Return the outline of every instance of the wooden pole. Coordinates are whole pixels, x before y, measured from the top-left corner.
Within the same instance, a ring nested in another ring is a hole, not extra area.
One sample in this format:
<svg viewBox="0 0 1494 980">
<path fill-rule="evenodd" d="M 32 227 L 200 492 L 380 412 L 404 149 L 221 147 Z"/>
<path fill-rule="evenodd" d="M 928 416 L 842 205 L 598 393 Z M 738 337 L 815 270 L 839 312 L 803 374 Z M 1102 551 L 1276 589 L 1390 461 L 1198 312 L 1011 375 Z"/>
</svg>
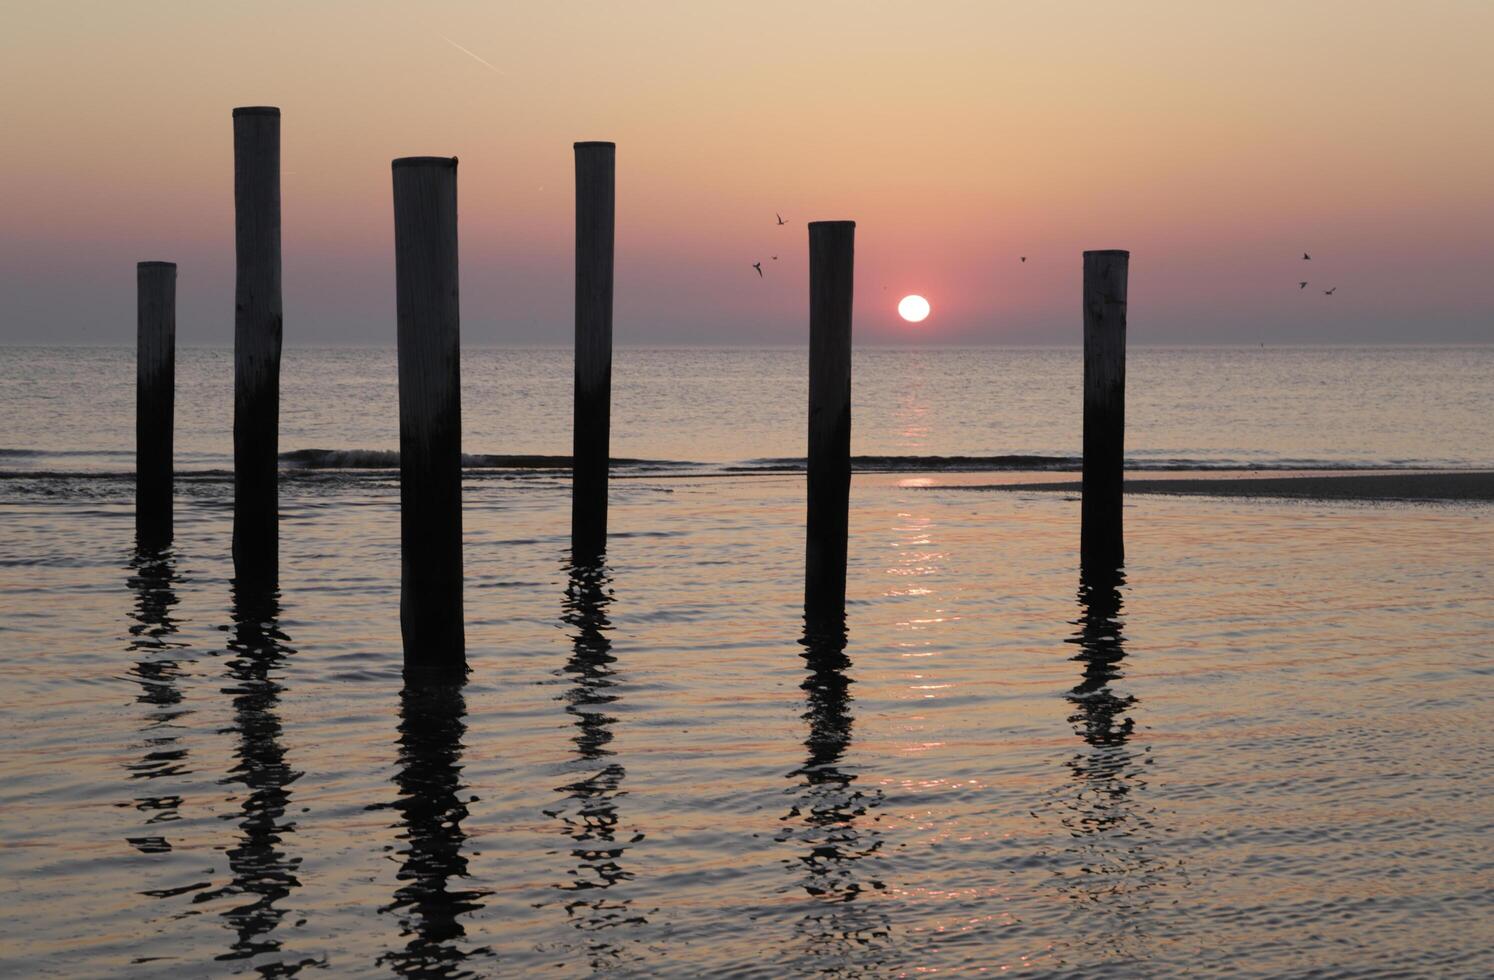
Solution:
<svg viewBox="0 0 1494 980">
<path fill-rule="evenodd" d="M 431 673 L 463 674 L 465 670 L 463 601 L 461 462 L 460 452 L 459 317 L 456 158 L 410 156 L 392 162 L 395 232 L 402 531 L 401 618 L 406 674 Z"/>
<path fill-rule="evenodd" d="M 157 548 L 169 544 L 173 534 L 173 444 L 176 263 L 149 261 L 137 263 L 137 384 L 136 415 L 136 517 L 137 539 L 142 547 Z"/>
<path fill-rule="evenodd" d="M 824 221 L 809 223 L 810 297 L 810 339 L 807 485 L 808 496 L 805 600 L 806 620 L 812 629 L 822 629 L 844 615 L 850 475 L 852 306 L 855 224 L 851 221 Z"/>
<path fill-rule="evenodd" d="M 1081 536 L 1081 560 L 1087 564 L 1117 566 L 1124 562 L 1122 503 L 1123 493 L 1125 357 L 1127 289 L 1129 251 L 1119 250 L 1085 251 L 1083 269 L 1084 348 L 1083 477 Z"/>
<path fill-rule="evenodd" d="M 596 557 L 605 551 L 607 528 L 615 204 L 615 144 L 610 142 L 579 142 L 574 145 L 576 194 L 575 215 L 575 356 L 573 452 L 572 552 L 580 561 Z"/>
<path fill-rule="evenodd" d="M 280 110 L 273 107 L 241 107 L 233 110 L 235 175 L 236 277 L 234 442 L 235 504 L 233 542 L 236 575 L 274 581 L 278 571 L 278 419 L 282 321 L 280 180 Z"/>
</svg>

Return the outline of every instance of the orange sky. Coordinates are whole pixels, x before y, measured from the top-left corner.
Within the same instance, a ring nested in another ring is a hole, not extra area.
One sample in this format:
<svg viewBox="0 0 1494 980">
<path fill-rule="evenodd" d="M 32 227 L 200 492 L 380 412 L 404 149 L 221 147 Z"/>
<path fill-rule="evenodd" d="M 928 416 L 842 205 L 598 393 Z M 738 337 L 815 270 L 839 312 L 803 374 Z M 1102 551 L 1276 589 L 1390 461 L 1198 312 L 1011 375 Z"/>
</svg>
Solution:
<svg viewBox="0 0 1494 980">
<path fill-rule="evenodd" d="M 180 343 L 229 343 L 232 330 L 231 107 L 248 103 L 282 106 L 286 342 L 393 344 L 390 158 L 413 154 L 458 155 L 465 343 L 570 343 L 571 143 L 580 138 L 618 141 L 618 342 L 801 343 L 806 321 L 805 219 L 848 218 L 858 221 L 857 337 L 866 342 L 1078 342 L 1080 252 L 1085 248 L 1131 248 L 1133 342 L 1494 340 L 1494 118 L 1494 3 L 627 3 L 498 5 L 487 3 L 9 3 L 0 19 L 0 341 L 131 342 L 134 261 L 148 257 L 180 262 Z M 907 291 L 928 295 L 935 313 L 917 329 L 896 320 L 894 304 Z"/>
</svg>

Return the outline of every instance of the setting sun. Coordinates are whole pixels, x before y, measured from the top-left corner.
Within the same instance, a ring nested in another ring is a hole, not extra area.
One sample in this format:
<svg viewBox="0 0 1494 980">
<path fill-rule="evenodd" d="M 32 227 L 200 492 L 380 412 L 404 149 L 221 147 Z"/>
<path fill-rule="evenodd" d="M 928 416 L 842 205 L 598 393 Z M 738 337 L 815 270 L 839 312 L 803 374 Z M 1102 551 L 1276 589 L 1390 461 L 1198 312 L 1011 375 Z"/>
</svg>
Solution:
<svg viewBox="0 0 1494 980">
<path fill-rule="evenodd" d="M 913 323 L 921 322 L 929 315 L 931 308 L 929 302 L 922 296 L 914 294 L 905 296 L 898 304 L 898 313 L 906 321 Z"/>
</svg>

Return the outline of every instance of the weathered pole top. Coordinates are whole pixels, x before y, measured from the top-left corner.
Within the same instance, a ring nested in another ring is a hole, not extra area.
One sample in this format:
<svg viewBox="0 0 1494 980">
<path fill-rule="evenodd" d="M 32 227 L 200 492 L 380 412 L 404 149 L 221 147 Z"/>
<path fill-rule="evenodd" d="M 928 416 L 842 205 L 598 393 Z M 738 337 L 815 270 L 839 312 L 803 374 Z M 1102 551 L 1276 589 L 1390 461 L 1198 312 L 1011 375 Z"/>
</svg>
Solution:
<svg viewBox="0 0 1494 980">
<path fill-rule="evenodd" d="M 413 156 L 409 157 L 397 158 L 392 161 L 392 168 L 423 166 L 448 166 L 454 168 L 458 165 L 458 157 L 428 156 Z"/>
</svg>

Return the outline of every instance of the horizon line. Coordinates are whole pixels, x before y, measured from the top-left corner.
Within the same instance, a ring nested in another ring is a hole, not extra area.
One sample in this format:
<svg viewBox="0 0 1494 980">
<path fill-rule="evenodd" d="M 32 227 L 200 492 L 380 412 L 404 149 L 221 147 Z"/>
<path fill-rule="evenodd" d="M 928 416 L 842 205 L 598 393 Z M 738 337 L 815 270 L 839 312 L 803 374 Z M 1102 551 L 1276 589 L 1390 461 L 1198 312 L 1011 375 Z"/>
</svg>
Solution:
<svg viewBox="0 0 1494 980">
<path fill-rule="evenodd" d="M 1263 347 L 1292 348 L 1393 348 L 1398 349 L 1494 347 L 1494 341 L 1448 341 L 1425 340 L 1416 342 L 1370 341 L 1240 341 L 1194 342 L 1185 341 L 1129 343 L 1126 349 L 1233 348 L 1256 349 Z M 999 343 L 896 343 L 869 341 L 858 346 L 892 350 L 1031 349 L 1080 349 L 1083 341 L 1060 343 L 1015 341 Z M 654 350 L 680 349 L 701 350 L 799 350 L 808 348 L 808 339 L 800 343 L 728 343 L 648 342 L 614 343 L 614 349 Z M 105 348 L 135 349 L 135 344 L 128 341 L 49 343 L 0 339 L 0 348 L 21 349 L 72 349 Z M 305 343 L 285 341 L 282 349 L 321 350 L 396 350 L 394 342 L 379 344 L 322 342 Z M 573 350 L 575 344 L 522 342 L 506 343 L 481 342 L 461 345 L 463 349 L 530 350 Z M 176 349 L 234 350 L 232 341 L 225 343 L 200 343 L 178 344 Z"/>
</svg>

